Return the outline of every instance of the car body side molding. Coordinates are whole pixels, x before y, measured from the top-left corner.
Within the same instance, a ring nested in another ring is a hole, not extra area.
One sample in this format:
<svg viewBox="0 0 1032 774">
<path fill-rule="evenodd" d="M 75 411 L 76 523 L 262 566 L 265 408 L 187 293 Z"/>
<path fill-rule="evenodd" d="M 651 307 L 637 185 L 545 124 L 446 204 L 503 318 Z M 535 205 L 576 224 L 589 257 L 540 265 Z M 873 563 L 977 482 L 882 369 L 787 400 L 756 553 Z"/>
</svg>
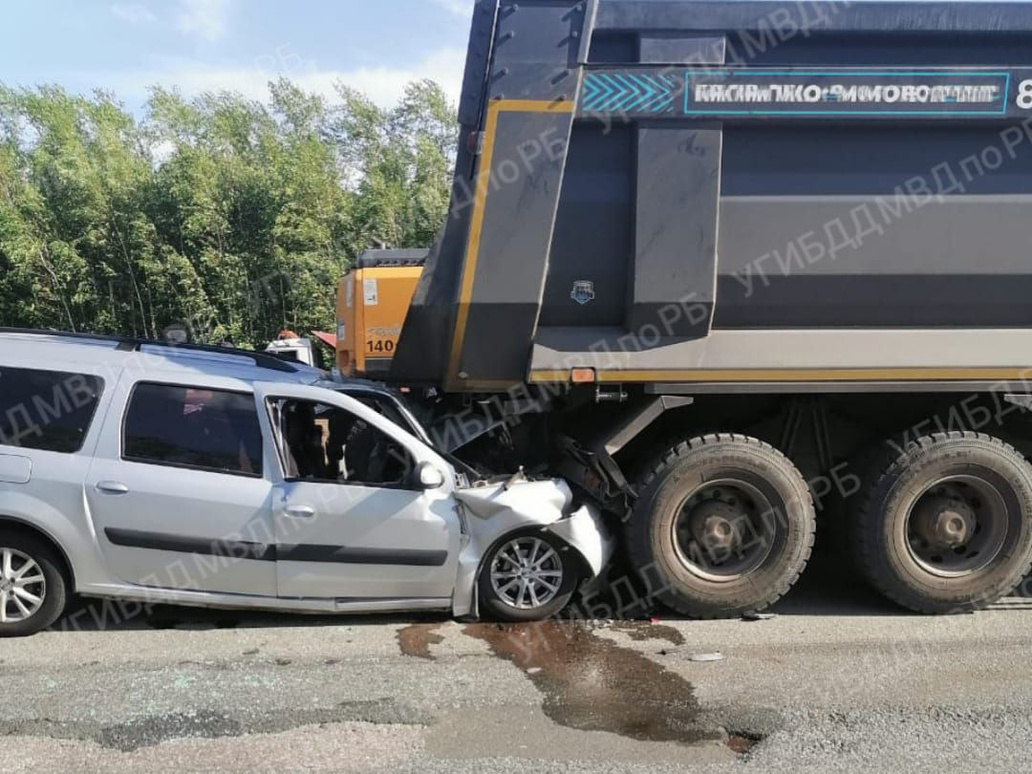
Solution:
<svg viewBox="0 0 1032 774">
<path fill-rule="evenodd" d="M 447 561 L 447 551 L 403 549 L 352 548 L 340 546 L 307 544 L 278 546 L 251 542 L 181 536 L 134 530 L 107 528 L 104 533 L 112 544 L 125 547 L 224 557 L 257 561 L 297 561 L 301 562 L 439 567 Z"/>
</svg>

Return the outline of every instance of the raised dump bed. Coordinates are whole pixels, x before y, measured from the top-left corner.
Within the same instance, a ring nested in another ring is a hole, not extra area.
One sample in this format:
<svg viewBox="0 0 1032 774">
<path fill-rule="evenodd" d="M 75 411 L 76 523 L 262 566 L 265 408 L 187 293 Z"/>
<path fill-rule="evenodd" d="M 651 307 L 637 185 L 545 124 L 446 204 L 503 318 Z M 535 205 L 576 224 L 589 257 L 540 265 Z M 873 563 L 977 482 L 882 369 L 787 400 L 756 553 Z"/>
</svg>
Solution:
<svg viewBox="0 0 1032 774">
<path fill-rule="evenodd" d="M 941 612 L 977 608 L 1010 589 L 1032 563 L 1032 434 L 1027 417 L 1032 395 L 1024 377 L 1032 355 L 1032 271 L 1027 231 L 1032 218 L 1032 4 L 984 2 L 694 2 L 683 0 L 485 0 L 476 4 L 459 115 L 461 129 L 450 216 L 430 254 L 407 316 L 388 379 L 422 394 L 438 435 L 467 459 L 494 469 L 530 468 L 564 475 L 611 511 L 637 592 L 696 616 L 731 615 L 760 608 L 784 593 L 807 563 L 819 509 L 831 529 L 845 535 L 866 577 L 889 597 L 914 610 Z"/>
</svg>

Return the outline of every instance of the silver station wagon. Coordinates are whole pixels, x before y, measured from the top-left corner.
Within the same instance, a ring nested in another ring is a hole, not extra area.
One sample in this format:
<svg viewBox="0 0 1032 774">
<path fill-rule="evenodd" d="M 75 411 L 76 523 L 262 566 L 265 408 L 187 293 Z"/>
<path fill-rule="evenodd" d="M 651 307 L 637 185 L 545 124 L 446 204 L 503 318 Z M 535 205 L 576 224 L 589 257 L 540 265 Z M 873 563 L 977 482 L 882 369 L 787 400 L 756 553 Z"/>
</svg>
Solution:
<svg viewBox="0 0 1032 774">
<path fill-rule="evenodd" d="M 392 392 L 367 385 L 328 387 L 321 372 L 259 353 L 90 336 L 6 330 L 0 333 L 0 636 L 28 635 L 54 624 L 72 595 L 183 605 L 322 613 L 439 610 L 458 616 L 530 621 L 561 611 L 580 584 L 599 575 L 608 560 L 612 544 L 596 510 L 578 502 L 562 480 L 480 480 L 471 470 L 437 450 Z"/>
</svg>

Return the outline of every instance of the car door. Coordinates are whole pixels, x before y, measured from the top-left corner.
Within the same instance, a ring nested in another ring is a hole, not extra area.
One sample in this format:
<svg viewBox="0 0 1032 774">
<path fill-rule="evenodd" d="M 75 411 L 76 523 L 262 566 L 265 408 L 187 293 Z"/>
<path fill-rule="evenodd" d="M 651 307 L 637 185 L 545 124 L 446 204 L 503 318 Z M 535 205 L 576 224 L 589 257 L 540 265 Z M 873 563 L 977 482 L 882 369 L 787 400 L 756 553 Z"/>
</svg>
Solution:
<svg viewBox="0 0 1032 774">
<path fill-rule="evenodd" d="M 336 598 L 342 603 L 381 600 L 448 600 L 453 593 L 461 540 L 461 526 L 454 498 L 454 470 L 424 443 L 357 401 L 328 389 L 270 384 L 255 388 L 266 405 L 263 420 L 269 422 L 276 438 L 279 463 L 275 485 L 274 520 L 277 542 L 278 595 L 291 598 Z M 426 488 L 418 482 L 421 467 L 439 475 L 441 486 Z"/>
<path fill-rule="evenodd" d="M 208 377 L 194 382 L 144 378 L 126 372 L 117 390 L 86 479 L 85 496 L 98 541 L 112 573 L 127 583 L 159 588 L 269 596 L 276 595 L 274 531 L 272 521 L 272 483 L 263 475 L 268 466 L 258 407 L 250 383 L 230 378 Z"/>
</svg>

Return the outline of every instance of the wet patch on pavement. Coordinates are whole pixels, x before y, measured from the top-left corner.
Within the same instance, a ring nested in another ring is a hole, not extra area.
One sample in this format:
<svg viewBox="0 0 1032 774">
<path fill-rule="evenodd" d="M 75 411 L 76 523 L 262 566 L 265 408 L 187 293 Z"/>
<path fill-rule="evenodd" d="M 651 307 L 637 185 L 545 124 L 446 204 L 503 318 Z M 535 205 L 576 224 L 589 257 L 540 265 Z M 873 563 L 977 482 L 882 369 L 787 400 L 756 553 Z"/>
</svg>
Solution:
<svg viewBox="0 0 1032 774">
<path fill-rule="evenodd" d="M 144 624 L 151 629 L 158 630 L 185 630 L 189 629 L 200 630 L 235 629 L 239 627 L 241 622 L 241 614 L 235 611 L 213 610 L 197 609 L 199 610 L 182 609 L 171 607 L 156 607 L 142 619 Z"/>
<path fill-rule="evenodd" d="M 748 754 L 752 749 L 756 745 L 763 741 L 763 736 L 758 734 L 738 732 L 740 733 L 729 733 L 725 743 L 734 752 L 740 755 Z"/>
<path fill-rule="evenodd" d="M 539 623 L 502 625 L 470 624 L 464 627 L 465 634 L 486 642 L 494 654 L 511 662 L 523 670 L 544 697 L 543 708 L 546 715 L 560 725 L 583 731 L 605 731 L 641 741 L 692 743 L 722 739 L 721 729 L 704 723 L 691 683 L 639 653 L 593 634 L 591 628 L 580 623 L 553 621 Z"/>
<path fill-rule="evenodd" d="M 129 752 L 178 739 L 197 738 L 213 739 L 258 734 L 276 734 L 307 726 L 360 722 L 378 725 L 429 726 L 434 719 L 426 713 L 388 699 L 372 701 L 344 702 L 333 708 L 259 713 L 243 718 L 235 718 L 223 713 L 204 709 L 192 711 L 142 716 L 123 723 L 103 724 L 85 721 L 54 721 L 49 719 L 12 721 L 0 721 L 0 736 L 27 736 L 95 742 L 103 748 Z"/>
<path fill-rule="evenodd" d="M 615 621 L 611 628 L 625 634 L 633 640 L 641 642 L 653 640 L 664 640 L 676 646 L 685 644 L 685 637 L 681 632 L 672 626 L 648 622 L 628 621 Z"/>
<path fill-rule="evenodd" d="M 397 632 L 397 640 L 401 651 L 404 655 L 429 660 L 434 660 L 430 650 L 430 646 L 440 644 L 444 641 L 443 635 L 439 634 L 438 630 L 443 626 L 443 622 L 436 623 L 421 623 L 408 625 Z"/>
</svg>

